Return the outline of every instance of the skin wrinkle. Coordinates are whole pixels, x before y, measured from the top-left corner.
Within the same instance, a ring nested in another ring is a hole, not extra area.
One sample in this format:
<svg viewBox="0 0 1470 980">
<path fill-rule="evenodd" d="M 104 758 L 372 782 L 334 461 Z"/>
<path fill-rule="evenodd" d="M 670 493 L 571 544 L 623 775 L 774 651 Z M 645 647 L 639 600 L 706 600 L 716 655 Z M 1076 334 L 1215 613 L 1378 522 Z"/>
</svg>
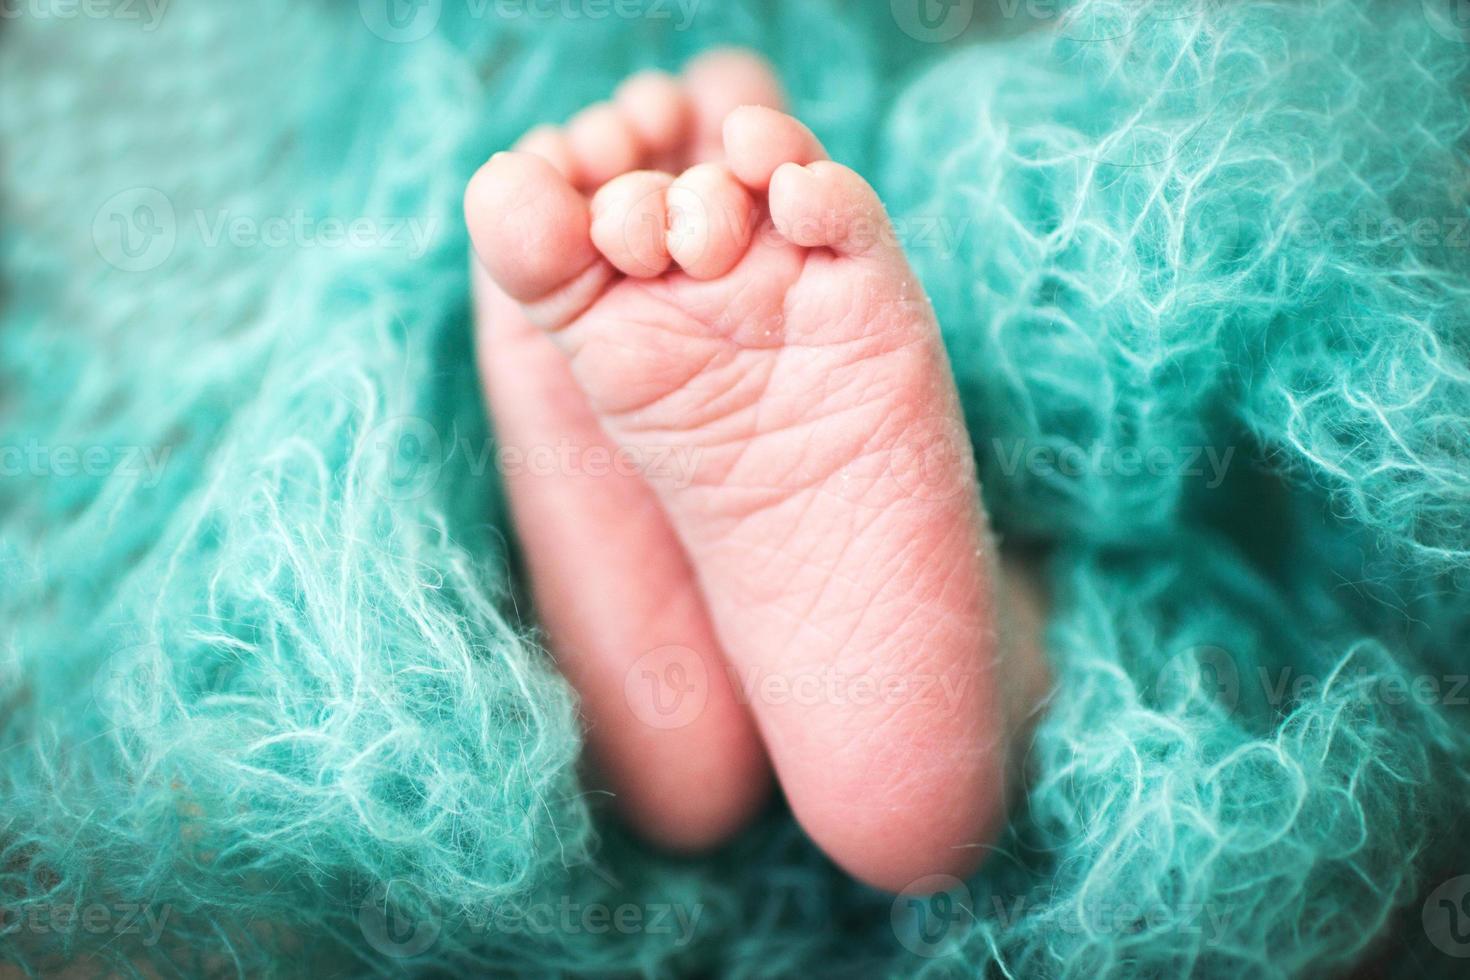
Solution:
<svg viewBox="0 0 1470 980">
<path fill-rule="evenodd" d="M 838 555 L 824 559 L 814 559 L 808 555 L 791 552 L 785 543 L 796 531 L 783 538 L 774 538 L 768 530 L 748 536 L 748 540 L 770 540 L 778 542 L 765 547 L 767 551 L 798 559 L 798 569 L 812 569 L 818 572 L 818 582 L 810 588 L 800 589 L 794 586 L 794 576 L 778 583 L 773 589 L 774 599 L 762 600 L 762 607 L 774 609 L 795 623 L 825 621 L 832 618 L 830 612 L 817 612 L 838 581 L 852 588 L 856 594 L 872 596 L 855 610 L 856 616 L 844 635 L 828 634 L 843 647 L 851 646 L 854 636 L 865 627 L 864 617 L 887 605 L 897 606 L 906 610 L 909 617 L 918 617 L 918 610 L 934 608 L 933 596 L 895 592 L 888 588 L 870 592 L 867 581 L 833 574 L 833 567 L 842 567 L 841 555 L 860 549 L 883 552 L 883 548 L 871 548 L 860 531 L 844 538 Z M 889 583 L 910 583 L 910 587 L 920 587 L 916 576 L 906 573 L 909 563 L 922 564 L 925 556 L 919 552 L 921 545 L 915 538 L 907 537 L 893 559 L 900 565 L 886 574 L 872 573 L 877 580 Z M 934 588 L 942 596 L 962 572 L 953 567 Z M 927 617 L 927 632 L 936 633 L 947 624 L 947 616 L 936 617 Z M 882 524 L 884 533 L 901 533 L 880 515 L 871 516 L 869 527 Z M 803 607 L 792 608 L 787 600 L 807 594 L 811 600 Z M 889 642 L 886 646 L 902 649 L 922 649 L 924 644 Z M 908 619 L 901 619 L 888 633 L 901 636 Z M 891 654 L 874 653 L 874 663 L 884 662 Z M 813 547 L 824 539 L 813 535 Z"/>
<path fill-rule="evenodd" d="M 855 359 L 844 358 L 833 363 L 822 363 L 821 383 L 828 386 L 822 401 L 834 400 L 851 385 L 881 388 L 877 394 L 861 392 L 847 399 L 855 404 L 871 404 L 885 399 L 890 405 L 905 392 L 902 383 L 890 380 L 890 373 L 902 376 L 902 372 L 891 372 L 880 370 L 874 364 L 908 363 L 899 359 L 906 348 L 896 348 L 890 351 L 865 351 Z M 791 359 L 800 356 L 803 360 L 811 355 L 805 349 L 791 350 L 782 350 L 782 359 L 776 370 L 788 366 Z M 799 378 L 808 372 L 792 366 L 789 373 Z"/>
<path fill-rule="evenodd" d="M 798 563 L 798 570 L 806 565 L 805 554 L 795 552 L 783 544 L 796 535 L 804 523 L 802 512 L 777 527 L 768 526 L 777 517 L 775 508 L 760 512 L 765 525 L 755 533 L 736 533 L 739 528 L 731 528 L 721 525 L 717 536 L 708 540 L 707 546 L 717 548 L 731 542 L 748 551 L 758 549 L 769 552 L 783 559 L 790 557 Z M 783 510 L 795 505 L 805 513 L 816 503 L 811 495 L 801 494 L 787 497 L 777 506 Z M 780 595 L 786 590 L 793 589 L 794 574 L 775 594 Z M 730 559 L 731 567 L 743 567 L 737 556 Z M 751 581 L 764 581 L 761 575 L 750 575 Z M 767 605 L 770 600 L 757 600 Z M 814 537 L 813 548 L 818 542 Z"/>
<path fill-rule="evenodd" d="M 818 429 L 826 424 L 837 423 L 850 416 L 860 416 L 876 406 L 860 404 L 837 408 L 818 417 L 799 420 L 746 437 L 741 448 L 740 458 L 757 455 L 781 457 L 782 438 L 794 439 L 804 429 Z M 804 492 L 830 481 L 836 472 L 850 464 L 851 459 L 834 459 L 818 471 L 803 475 L 799 482 L 777 485 L 771 489 Z M 810 439 L 802 439 L 799 444 L 799 453 L 810 454 Z M 768 466 L 750 467 L 757 470 L 767 470 Z M 798 469 L 804 468 L 798 463 L 793 466 Z M 774 439 L 777 445 L 768 445 Z"/>
<path fill-rule="evenodd" d="M 854 587 L 861 595 L 864 591 L 865 582 L 835 573 L 832 569 L 844 567 L 843 558 L 854 549 L 855 538 L 849 537 L 842 540 L 836 555 L 825 559 L 807 559 L 807 566 L 818 571 L 818 581 L 809 592 L 810 600 L 803 614 L 808 620 L 815 622 L 837 622 L 839 617 L 830 610 L 824 610 L 820 616 L 817 611 L 823 607 L 824 602 L 838 583 Z M 853 630 L 849 629 L 844 637 L 828 630 L 830 638 L 838 641 L 838 650 L 843 649 L 851 643 Z"/>
<path fill-rule="evenodd" d="M 948 632 L 952 614 L 946 612 L 936 616 L 922 616 L 916 610 L 927 608 L 901 592 L 889 595 L 879 592 L 863 605 L 843 641 L 843 648 L 851 647 L 859 634 L 866 631 L 887 636 L 887 641 L 875 647 L 868 663 L 858 673 L 865 673 L 880 665 L 891 669 L 884 673 L 922 674 L 927 661 L 926 650 L 944 649 L 948 645 L 933 641 L 944 632 Z M 891 614 L 883 607 L 897 607 L 902 614 L 896 622 L 890 620 Z M 915 627 L 920 631 L 918 636 L 910 636 Z M 882 629 L 872 629 L 874 619 Z M 836 663 L 845 664 L 849 662 L 839 657 Z"/>
<path fill-rule="evenodd" d="M 880 372 L 874 367 L 870 366 L 865 379 L 860 369 L 854 375 L 858 382 L 865 381 L 872 383 L 878 383 L 880 378 L 886 378 L 886 373 Z M 879 403 L 879 398 L 867 397 L 858 397 L 851 408 L 856 409 L 872 406 Z M 900 382 L 900 385 L 896 385 L 890 390 L 882 393 L 896 397 L 906 390 Z M 841 368 L 845 372 L 859 366 L 858 364 L 848 363 L 844 363 Z M 834 369 L 830 372 L 826 372 L 825 376 L 831 377 L 837 371 Z M 821 419 L 814 420 L 814 422 L 822 422 L 822 420 L 828 420 L 830 416 L 826 416 Z M 772 430 L 767 430 L 767 432 L 761 432 L 761 435 L 772 435 Z M 891 363 L 891 361 L 883 361 L 883 363 Z M 876 353 L 875 356 L 869 356 L 876 360 Z M 854 458 L 862 454 L 858 453 Z M 848 460 L 849 463 L 854 460 Z"/>
<path fill-rule="evenodd" d="M 780 505 L 783 499 L 818 487 L 830 481 L 835 470 L 829 467 L 828 471 L 803 476 L 802 481 L 763 486 L 769 493 L 756 495 L 760 498 L 744 509 L 708 508 L 711 517 L 738 527 L 743 520 Z M 723 470 L 719 484 L 708 484 L 712 490 L 727 490 L 749 456 L 756 454 L 770 455 L 776 449 L 761 440 L 792 434 L 781 430 L 772 430 L 753 436 L 747 435 L 726 443 L 704 444 L 707 449 L 732 448 L 736 450 L 728 465 Z M 868 405 L 859 405 L 839 410 L 836 414 L 793 423 L 793 427 L 830 422 L 846 414 L 867 409 Z M 754 489 L 750 483 L 740 482 L 734 485 L 743 493 Z M 744 466 L 757 472 L 764 472 L 767 468 L 764 464 L 752 465 Z M 801 445 L 804 450 L 808 444 L 804 441 Z M 778 458 L 783 454 L 776 452 Z"/>
<path fill-rule="evenodd" d="M 765 503 L 759 501 L 746 510 L 724 514 L 726 521 L 721 524 L 725 534 L 737 533 L 742 523 L 784 503 L 780 498 L 782 488 L 771 488 L 774 498 Z M 912 500 L 903 495 L 871 504 L 864 503 L 860 500 L 854 500 L 850 492 L 835 494 L 841 499 L 849 502 L 863 504 L 857 509 L 874 514 L 873 521 L 878 521 L 878 515 L 894 507 L 913 504 Z M 835 477 L 830 475 L 818 483 L 813 483 L 800 488 L 802 492 L 825 493 Z M 866 450 L 874 443 L 882 439 L 882 431 L 875 431 L 869 441 L 862 449 Z M 868 492 L 872 492 L 885 481 L 881 476 L 871 484 Z M 875 455 L 885 450 L 877 449 L 859 455 Z"/>
<path fill-rule="evenodd" d="M 733 407 L 717 406 L 716 400 L 694 397 L 689 386 L 696 380 L 709 381 L 707 376 L 693 375 L 676 387 L 647 402 L 618 415 L 620 424 L 626 424 L 629 431 L 648 436 L 677 434 L 687 440 L 722 423 L 728 424 L 744 412 L 754 411 L 760 402 L 765 386 L 769 384 L 770 370 L 758 358 L 755 365 L 762 370 L 734 370 L 732 361 L 726 361 L 725 369 L 736 375 L 736 385 L 722 386 L 724 394 L 740 395 Z M 674 417 L 688 419 L 688 425 L 652 425 L 645 416 L 656 415 L 659 410 L 664 410 Z M 668 407 L 669 403 L 683 398 L 691 409 L 701 408 L 710 414 L 696 413 Z M 706 363 L 712 365 L 732 352 L 717 350 Z M 761 386 L 755 394 L 745 391 L 752 383 Z M 732 356 L 737 357 L 747 352 L 735 351 Z"/>
<path fill-rule="evenodd" d="M 670 398 L 677 397 L 688 385 L 702 376 L 704 371 L 720 357 L 719 345 L 711 344 L 711 353 L 708 361 L 692 361 L 684 366 L 682 377 L 672 381 L 665 375 L 652 385 L 657 394 L 645 400 L 617 408 L 618 417 L 629 416 L 636 417 Z M 624 324 L 622 331 L 599 332 L 597 340 L 609 345 L 616 338 L 616 350 L 629 351 L 647 359 L 647 342 L 640 342 L 631 336 L 633 326 L 642 326 L 641 322 Z M 599 368 L 606 357 L 604 352 L 587 348 L 589 341 L 572 351 L 573 371 L 578 361 L 586 362 L 589 356 Z M 669 357 L 669 362 L 678 363 L 682 360 Z M 682 344 L 689 342 L 681 339 Z"/>
</svg>

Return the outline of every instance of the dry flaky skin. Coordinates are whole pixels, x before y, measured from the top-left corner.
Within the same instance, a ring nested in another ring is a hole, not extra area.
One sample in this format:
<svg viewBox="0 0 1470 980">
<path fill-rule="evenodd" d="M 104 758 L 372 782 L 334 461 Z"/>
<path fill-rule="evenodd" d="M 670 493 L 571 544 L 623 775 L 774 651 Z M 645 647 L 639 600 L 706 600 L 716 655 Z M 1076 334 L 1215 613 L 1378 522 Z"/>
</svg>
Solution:
<svg viewBox="0 0 1470 980">
<path fill-rule="evenodd" d="M 673 22 L 477 19 L 446 3 L 436 35 L 397 45 L 363 35 L 358 4 L 176 4 L 151 34 L 126 21 L 7 19 L 0 28 L 1 443 L 174 447 L 161 483 L 134 472 L 0 479 L 0 906 L 15 912 L 150 898 L 172 908 L 163 942 L 80 930 L 0 935 L 0 957 L 35 967 L 86 953 L 170 975 L 377 972 L 807 975 L 1213 976 L 1316 976 L 1357 959 L 1389 928 L 1365 975 L 1455 974 L 1420 922 L 1425 895 L 1470 865 L 1453 823 L 1466 799 L 1464 708 L 1382 698 L 1378 683 L 1403 671 L 1463 674 L 1464 586 L 1465 257 L 1446 225 L 1438 245 L 1378 236 L 1386 218 L 1452 220 L 1463 211 L 1466 51 L 1418 2 L 1096 3 L 1026 39 L 967 53 L 909 41 L 881 4 L 708 4 L 684 33 Z M 457 454 L 430 481 L 382 484 L 385 435 L 428 435 L 393 418 L 421 415 L 446 443 L 483 425 L 466 330 L 468 278 L 457 217 L 465 175 L 536 122 L 564 118 L 637 67 L 734 40 L 767 49 L 834 158 L 869 161 L 944 328 L 998 533 L 1073 544 L 1051 560 L 1056 602 L 1049 642 L 1060 682 L 1030 757 L 1028 806 L 929 949 L 883 898 L 845 883 L 778 817 L 706 861 L 674 862 L 621 841 L 576 777 L 577 723 L 564 683 L 478 597 L 508 581 L 501 563 L 484 561 L 490 471 Z M 300 207 L 320 216 L 418 215 L 438 227 L 421 258 L 386 248 L 255 249 L 202 243 L 192 211 L 266 217 Z M 92 223 L 110 194 L 144 185 L 169 195 L 183 227 L 171 259 L 149 272 L 124 272 L 99 259 Z M 1182 470 L 1007 465 L 1020 447 L 1238 447 L 1222 485 Z M 702 909 L 694 931 L 534 929 L 513 916 L 563 900 Z M 167 667 L 126 712 L 99 712 L 91 683 L 110 656 L 153 639 Z M 381 902 L 441 929 L 416 961 L 370 943 L 362 915 Z M 1232 710 L 1185 665 L 1207 655 L 1243 678 Z M 1282 230 L 1363 210 L 1370 231 L 1314 240 Z M 1256 665 L 1315 678 L 1294 702 L 1268 703 Z M 868 147 L 884 77 L 901 86 L 884 147 Z M 899 64 L 913 54 L 947 65 L 919 82 Z M 940 218 L 970 232 L 949 250 L 936 246 Z M 493 906 L 492 928 L 464 924 Z"/>
</svg>

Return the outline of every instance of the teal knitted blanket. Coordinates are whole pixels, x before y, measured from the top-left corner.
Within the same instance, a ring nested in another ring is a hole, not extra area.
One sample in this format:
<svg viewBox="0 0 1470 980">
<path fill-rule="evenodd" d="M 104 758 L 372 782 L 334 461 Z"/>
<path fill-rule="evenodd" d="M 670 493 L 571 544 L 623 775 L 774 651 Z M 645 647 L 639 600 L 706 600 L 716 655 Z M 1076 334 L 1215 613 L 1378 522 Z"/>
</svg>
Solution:
<svg viewBox="0 0 1470 980">
<path fill-rule="evenodd" d="M 24 971 L 179 976 L 377 975 L 1211 977 L 1456 974 L 1470 945 L 1470 847 L 1457 824 L 1470 777 L 1470 23 L 1449 0 L 1108 0 L 859 4 L 827 0 L 261 0 L 257 3 L 29 0 L 0 7 L 0 652 L 0 958 Z M 475 166 L 537 122 L 563 118 L 639 67 L 670 66 L 726 42 L 755 46 L 779 67 L 804 121 L 883 192 L 936 307 L 953 357 L 989 509 L 1005 540 L 1044 551 L 1055 596 L 1047 643 L 1057 680 L 1009 827 L 977 877 L 925 901 L 891 898 L 844 879 L 778 811 L 719 853 L 695 861 L 659 855 L 624 835 L 579 771 L 582 743 L 573 695 L 537 642 L 472 363 L 461 192 Z"/>
</svg>

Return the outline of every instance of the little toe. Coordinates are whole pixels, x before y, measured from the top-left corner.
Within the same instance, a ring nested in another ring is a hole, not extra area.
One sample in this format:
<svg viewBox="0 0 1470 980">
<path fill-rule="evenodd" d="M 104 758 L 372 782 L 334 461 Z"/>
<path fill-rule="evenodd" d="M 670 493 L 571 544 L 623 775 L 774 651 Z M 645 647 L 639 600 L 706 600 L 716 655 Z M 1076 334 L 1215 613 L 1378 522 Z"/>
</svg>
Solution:
<svg viewBox="0 0 1470 980">
<path fill-rule="evenodd" d="M 707 163 L 694 166 L 674 180 L 667 192 L 668 222 L 668 253 L 691 278 L 705 280 L 718 278 L 733 269 L 748 249 L 754 224 L 754 203 L 748 191 L 723 164 Z"/>
<path fill-rule="evenodd" d="M 614 103 L 639 140 L 645 155 L 645 163 L 674 165 L 677 161 L 675 154 L 688 141 L 692 112 L 688 97 L 683 88 L 673 76 L 659 71 L 645 71 L 632 76 L 619 85 L 614 95 Z"/>
<path fill-rule="evenodd" d="M 580 175 L 570 141 L 565 130 L 554 125 L 544 124 L 535 127 L 524 134 L 514 147 L 517 152 L 531 153 L 546 161 L 574 186 L 580 182 Z"/>
<path fill-rule="evenodd" d="M 580 111 L 569 121 L 565 131 L 581 178 L 580 187 L 591 192 L 612 178 L 641 166 L 644 152 L 639 138 L 628 118 L 611 103 L 595 103 Z"/>
<path fill-rule="evenodd" d="M 784 93 L 772 69 L 764 59 L 748 50 L 729 48 L 708 52 L 692 60 L 684 70 L 684 83 L 693 111 L 693 138 L 691 162 L 719 160 L 724 154 L 723 125 L 728 115 L 738 107 L 750 105 L 780 109 L 785 103 Z"/>
<path fill-rule="evenodd" d="M 803 165 L 828 159 L 821 143 L 805 125 L 790 115 L 762 106 L 743 106 L 731 111 L 723 125 L 723 138 L 727 163 L 739 179 L 754 191 L 766 191 L 777 168 L 787 163 Z"/>
<path fill-rule="evenodd" d="M 523 305 L 543 301 L 600 262 L 590 237 L 590 218 L 586 200 L 549 162 L 532 153 L 502 152 L 492 157 L 472 178 L 465 193 L 465 215 L 473 246 L 485 270 L 505 293 Z"/>
<path fill-rule="evenodd" d="M 810 248 L 827 247 L 844 254 L 859 255 L 871 254 L 883 248 L 896 249 L 897 245 L 885 211 L 876 193 L 862 177 L 848 167 L 829 161 L 818 161 L 804 166 L 793 163 L 782 164 L 771 177 L 768 198 L 772 222 L 780 234 L 795 245 Z"/>
<path fill-rule="evenodd" d="M 674 179 L 670 174 L 653 171 L 634 171 L 615 178 L 598 190 L 591 203 L 591 240 L 615 268 L 630 276 L 641 278 L 658 276 L 668 268 L 670 259 L 667 243 L 668 218 L 666 192 Z"/>
</svg>

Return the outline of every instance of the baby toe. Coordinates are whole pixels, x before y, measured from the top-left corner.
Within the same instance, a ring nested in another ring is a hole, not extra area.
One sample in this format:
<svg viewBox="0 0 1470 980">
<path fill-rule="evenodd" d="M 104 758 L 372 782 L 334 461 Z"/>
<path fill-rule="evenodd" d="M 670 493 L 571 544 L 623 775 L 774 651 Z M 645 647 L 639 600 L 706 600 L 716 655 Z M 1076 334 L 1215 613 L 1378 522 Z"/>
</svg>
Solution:
<svg viewBox="0 0 1470 980">
<path fill-rule="evenodd" d="M 590 237 L 590 218 L 586 201 L 557 169 L 538 155 L 519 152 L 501 152 L 492 157 L 472 178 L 466 190 L 464 206 L 467 226 L 480 262 L 498 286 L 519 303 L 532 303 L 542 300 L 590 268 L 599 259 Z"/>
<path fill-rule="evenodd" d="M 592 105 L 576 114 L 567 125 L 567 136 L 581 179 L 582 188 L 590 191 L 619 175 L 637 168 L 642 161 L 643 150 L 638 136 L 629 120 L 613 104 L 604 102 Z"/>
<path fill-rule="evenodd" d="M 807 127 L 790 115 L 763 106 L 742 106 L 731 112 L 723 124 L 723 138 L 727 163 L 738 178 L 754 191 L 761 192 L 767 189 L 776 170 L 784 164 L 793 163 L 803 165 L 828 159 L 821 143 Z"/>
<path fill-rule="evenodd" d="M 692 110 L 687 95 L 674 76 L 658 71 L 645 71 L 631 76 L 618 87 L 614 96 L 614 104 L 640 141 L 648 162 L 672 162 L 676 153 L 688 141 Z"/>
<path fill-rule="evenodd" d="M 670 256 L 667 246 L 667 212 L 666 193 L 674 178 L 670 174 L 653 171 L 634 171 L 615 178 L 603 186 L 593 198 L 591 233 L 593 243 L 618 270 L 630 276 L 644 278 L 658 276 L 669 267 Z"/>
<path fill-rule="evenodd" d="M 667 191 L 669 254 L 690 277 L 705 280 L 719 278 L 735 267 L 748 249 L 754 224 L 754 203 L 748 191 L 724 165 L 707 163 L 692 167 L 674 181 Z"/>
<path fill-rule="evenodd" d="M 515 145 L 514 149 L 519 152 L 534 154 L 547 162 L 572 184 L 576 185 L 580 180 L 575 155 L 566 131 L 559 127 L 547 124 L 543 124 L 528 131 Z"/>
</svg>

